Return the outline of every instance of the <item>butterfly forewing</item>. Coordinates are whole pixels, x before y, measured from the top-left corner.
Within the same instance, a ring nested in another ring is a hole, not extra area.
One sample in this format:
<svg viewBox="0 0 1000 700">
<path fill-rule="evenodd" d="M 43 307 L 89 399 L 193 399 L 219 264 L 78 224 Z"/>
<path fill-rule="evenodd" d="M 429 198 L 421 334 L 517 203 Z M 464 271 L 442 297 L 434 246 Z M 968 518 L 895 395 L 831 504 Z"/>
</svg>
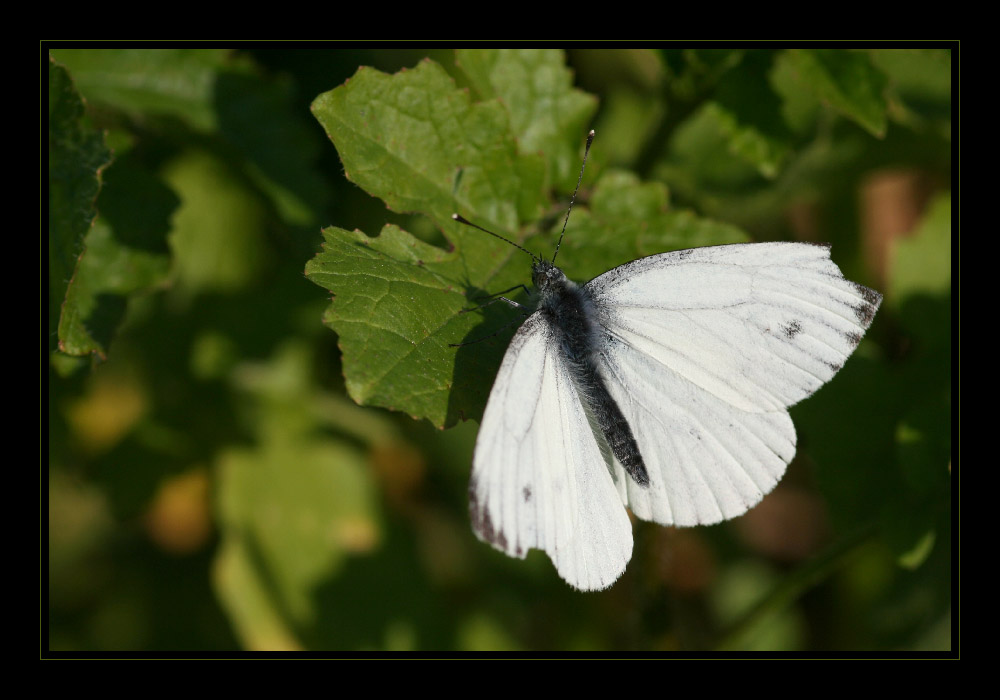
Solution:
<svg viewBox="0 0 1000 700">
<path fill-rule="evenodd" d="M 793 405 L 814 392 L 836 373 L 861 339 L 882 299 L 878 293 L 845 279 L 829 257 L 829 247 L 802 243 L 763 243 L 719 246 L 672 252 L 640 259 L 611 270 L 585 285 L 593 296 L 602 324 L 617 341 L 625 343 L 733 406 L 752 412 L 772 411 Z"/>
<path fill-rule="evenodd" d="M 628 481 L 626 501 L 638 517 L 665 524 L 690 525 L 718 522 L 743 514 L 775 486 L 795 453 L 795 430 L 786 408 L 814 392 L 834 375 L 854 349 L 870 323 L 881 299 L 878 293 L 844 279 L 825 246 L 789 243 L 731 245 L 672 252 L 641 259 L 611 270 L 585 286 L 594 300 L 603 334 L 599 357 L 607 386 L 629 422 L 651 476 L 649 489 Z M 625 474 L 616 464 L 619 480 Z"/>
</svg>

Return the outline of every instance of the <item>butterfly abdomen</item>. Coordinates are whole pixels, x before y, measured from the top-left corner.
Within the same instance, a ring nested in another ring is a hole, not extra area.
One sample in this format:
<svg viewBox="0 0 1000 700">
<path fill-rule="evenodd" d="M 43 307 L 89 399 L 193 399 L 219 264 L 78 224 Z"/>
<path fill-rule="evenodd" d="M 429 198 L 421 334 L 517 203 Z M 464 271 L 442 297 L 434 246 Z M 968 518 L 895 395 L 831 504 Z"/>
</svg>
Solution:
<svg viewBox="0 0 1000 700">
<path fill-rule="evenodd" d="M 598 369 L 599 337 L 596 309 L 587 290 L 568 280 L 560 270 L 549 262 L 535 264 L 534 279 L 540 295 L 539 309 L 546 318 L 556 338 L 580 397 L 595 420 L 612 452 L 625 469 L 639 485 L 646 486 L 649 482 L 648 473 L 630 426 L 618 405 L 608 391 Z"/>
</svg>

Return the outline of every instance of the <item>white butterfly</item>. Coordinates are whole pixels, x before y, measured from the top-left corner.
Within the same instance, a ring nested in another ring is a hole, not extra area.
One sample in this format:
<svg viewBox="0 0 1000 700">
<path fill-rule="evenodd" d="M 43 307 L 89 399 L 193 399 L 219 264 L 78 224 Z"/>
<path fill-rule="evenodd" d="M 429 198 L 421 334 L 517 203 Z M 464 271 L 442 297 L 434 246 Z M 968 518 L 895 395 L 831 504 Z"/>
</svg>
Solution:
<svg viewBox="0 0 1000 700">
<path fill-rule="evenodd" d="M 688 526 L 714 523 L 744 514 L 776 486 L 796 451 L 796 433 L 787 410 L 831 379 L 859 343 L 881 302 L 881 294 L 844 278 L 825 245 L 777 242 L 728 245 L 670 252 L 639 259 L 613 269 L 580 287 L 568 280 L 554 264 L 537 258 L 532 273 L 541 303 L 513 337 L 490 394 L 476 444 L 469 493 L 472 524 L 479 538 L 509 555 L 523 558 L 532 547 L 547 552 L 561 577 L 578 590 L 604 590 L 620 577 L 632 555 L 632 527 L 623 503 L 638 517 L 666 525 Z"/>
</svg>

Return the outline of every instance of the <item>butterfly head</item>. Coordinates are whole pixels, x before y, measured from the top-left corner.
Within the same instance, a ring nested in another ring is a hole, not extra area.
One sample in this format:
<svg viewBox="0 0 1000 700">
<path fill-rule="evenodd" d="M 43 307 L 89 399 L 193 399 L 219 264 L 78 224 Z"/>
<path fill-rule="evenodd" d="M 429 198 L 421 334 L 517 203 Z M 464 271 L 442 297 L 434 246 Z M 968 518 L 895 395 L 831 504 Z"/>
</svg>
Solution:
<svg viewBox="0 0 1000 700">
<path fill-rule="evenodd" d="M 539 293 L 543 296 L 547 293 L 561 287 L 565 287 L 567 283 L 567 279 L 562 271 L 552 263 L 543 259 L 534 263 L 532 267 L 532 281 Z"/>
</svg>

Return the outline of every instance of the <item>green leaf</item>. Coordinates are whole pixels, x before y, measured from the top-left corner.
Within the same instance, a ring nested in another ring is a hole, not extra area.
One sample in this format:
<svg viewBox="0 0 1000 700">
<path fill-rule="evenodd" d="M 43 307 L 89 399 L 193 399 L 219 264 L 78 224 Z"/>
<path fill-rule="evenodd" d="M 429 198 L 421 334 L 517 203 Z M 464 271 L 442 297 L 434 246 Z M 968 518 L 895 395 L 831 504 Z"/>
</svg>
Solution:
<svg viewBox="0 0 1000 700">
<path fill-rule="evenodd" d="M 214 101 L 220 135 L 246 158 L 245 172 L 272 200 L 282 218 L 293 225 L 313 225 L 327 198 L 327 185 L 314 166 L 320 147 L 311 127 L 294 109 L 290 87 L 286 82 L 226 71 L 218 76 L 214 93 Z"/>
<path fill-rule="evenodd" d="M 106 172 L 104 185 L 98 203 L 102 214 L 86 236 L 86 251 L 80 258 L 76 272 L 68 288 L 59 324 L 60 348 L 68 354 L 106 356 L 108 344 L 122 317 L 129 296 L 151 289 L 163 283 L 169 271 L 170 260 L 166 240 L 171 215 L 178 203 L 177 197 L 150 173 L 127 157 L 114 163 Z"/>
<path fill-rule="evenodd" d="M 227 155 L 241 157 L 238 167 L 272 199 L 282 219 L 294 225 L 313 225 L 326 199 L 326 185 L 314 166 L 319 147 L 305 121 L 293 110 L 291 86 L 283 79 L 257 76 L 251 63 L 224 49 L 68 49 L 55 52 L 78 75 L 81 92 L 91 101 L 124 113 L 148 130 L 170 118 L 204 134 L 220 138 L 226 145 Z M 166 129 L 174 139 L 184 139 L 172 129 Z"/>
<path fill-rule="evenodd" d="M 661 178 L 667 180 L 679 195 L 690 201 L 699 202 L 699 208 L 707 209 L 711 203 L 719 201 L 714 193 L 721 192 L 728 194 L 734 191 L 745 191 L 761 179 L 758 168 L 745 158 L 737 154 L 732 145 L 732 133 L 723 121 L 728 118 L 715 103 L 710 102 L 703 105 L 672 133 L 669 156 L 658 170 Z"/>
<path fill-rule="evenodd" d="M 173 226 L 170 236 L 180 286 L 190 292 L 218 291 L 231 292 L 248 287 L 260 279 L 269 259 L 266 235 L 267 218 L 265 209 L 253 189 L 223 161 L 206 151 L 192 149 L 183 153 L 165 165 L 162 176 L 180 198 L 181 204 L 173 218 Z"/>
<path fill-rule="evenodd" d="M 377 543 L 380 529 L 374 515 L 375 491 L 363 454 L 353 447 L 328 439 L 314 438 L 305 442 L 272 442 L 257 450 L 233 449 L 223 455 L 218 466 L 218 512 L 229 556 L 241 561 L 246 571 L 221 590 L 223 599 L 249 640 L 258 634 L 259 622 L 268 610 L 284 611 L 296 628 L 313 623 L 317 612 L 311 596 L 316 587 L 335 573 L 350 552 L 371 550 Z M 243 590 L 254 582 L 270 584 L 271 603 L 255 611 L 237 603 L 254 592 Z"/>
<path fill-rule="evenodd" d="M 496 370 L 503 350 L 497 343 L 486 343 L 462 368 L 457 367 L 455 351 L 447 345 L 460 342 L 480 321 L 476 314 L 460 313 L 470 303 L 465 294 L 468 283 L 468 267 L 464 258 L 421 242 L 394 226 L 386 226 L 378 237 L 369 238 L 362 233 L 333 228 L 324 230 L 324 250 L 306 265 L 306 274 L 312 281 L 334 292 L 333 299 L 324 316 L 324 322 L 339 333 L 347 392 L 358 404 L 378 405 L 406 412 L 416 418 L 427 418 L 438 427 L 454 424 L 466 412 L 483 409 L 489 384 L 482 380 Z M 517 280 L 509 273 L 493 279 L 515 284 Z"/>
<path fill-rule="evenodd" d="M 767 51 L 749 51 L 743 58 L 740 64 L 725 74 L 717 87 L 714 100 L 719 121 L 730 140 L 730 149 L 754 166 L 764 177 L 775 178 L 790 149 L 790 133 L 785 124 L 782 114 L 782 102 L 772 88 L 769 76 L 774 55 Z"/>
<path fill-rule="evenodd" d="M 656 131 L 663 119 L 666 111 L 665 100 L 651 101 L 650 97 L 626 85 L 615 89 L 603 99 L 601 112 L 595 129 L 601 136 L 601 153 L 609 164 L 625 167 L 635 163 L 642 155 L 643 151 L 656 136 Z M 663 145 L 657 141 L 656 146 Z"/>
<path fill-rule="evenodd" d="M 138 117 L 147 114 L 163 114 L 180 118 L 196 128 L 208 131 L 214 130 L 217 124 L 213 101 L 217 72 L 227 61 L 228 50 L 222 49 L 89 49 L 53 49 L 53 56 L 68 67 L 77 78 L 79 89 L 89 100 L 117 106 Z"/>
<path fill-rule="evenodd" d="M 447 428 L 462 419 L 479 418 L 519 313 L 503 304 L 492 304 L 469 314 L 461 311 L 480 305 L 486 296 L 530 282 L 530 259 L 520 251 L 481 232 L 445 220 L 456 209 L 473 222 L 522 241 L 534 222 L 522 213 L 540 208 L 511 205 L 526 198 L 519 188 L 530 187 L 529 201 L 541 203 L 538 180 L 523 177 L 517 140 L 497 102 L 471 103 L 436 64 L 425 61 L 415 69 L 389 76 L 363 68 L 346 85 L 318 97 L 313 108 L 337 147 L 349 177 L 398 211 L 422 211 L 444 229 L 454 248 L 450 253 L 422 242 L 395 226 L 386 226 L 377 237 L 335 228 L 324 230 L 324 250 L 306 265 L 307 277 L 334 294 L 323 321 L 339 334 L 347 392 L 360 404 L 384 406 Z M 582 205 L 574 209 L 559 262 L 573 279 L 587 279 L 637 257 L 676 248 L 746 240 L 738 230 L 667 209 L 667 194 L 662 185 L 641 183 L 633 175 L 613 173 L 597 182 L 590 212 Z M 555 246 L 554 237 L 526 240 L 525 246 L 549 258 Z M 511 113 L 536 114 L 538 106 L 515 101 L 507 107 Z M 458 187 L 454 188 L 454 172 L 465 172 Z M 527 92 L 517 99 L 549 99 Z M 457 349 L 449 345 L 483 340 Z"/>
<path fill-rule="evenodd" d="M 936 134 L 950 143 L 952 129 L 951 124 L 952 64 L 950 51 L 938 48 L 891 49 L 874 52 L 872 57 L 878 67 L 885 72 L 889 83 L 889 112 L 892 119 L 919 134 Z"/>
<path fill-rule="evenodd" d="M 916 295 L 943 296 L 951 291 L 951 250 L 952 246 L 951 197 L 949 192 L 940 195 L 933 201 L 914 235 L 897 241 L 895 245 L 895 252 L 889 289 L 889 298 L 897 305 Z"/>
<path fill-rule="evenodd" d="M 887 122 L 885 92 L 887 82 L 884 74 L 875 66 L 867 53 L 842 49 L 812 49 L 808 50 L 796 50 L 791 53 L 792 62 L 799 72 L 801 84 L 844 115 L 856 122 L 876 137 L 884 136 Z"/>
<path fill-rule="evenodd" d="M 338 150 L 347 178 L 384 201 L 394 212 L 424 212 L 458 246 L 470 231 L 452 222 L 451 215 L 456 212 L 498 233 L 515 234 L 522 222 L 533 220 L 539 215 L 543 199 L 544 163 L 538 155 L 519 155 L 506 113 L 498 101 L 472 104 L 466 91 L 458 90 L 443 69 L 433 62 L 423 61 L 415 69 L 390 76 L 363 66 L 345 85 L 318 96 L 311 108 Z"/>
<path fill-rule="evenodd" d="M 352 557 L 371 556 L 379 547 L 383 537 L 374 478 L 365 453 L 356 443 L 323 435 L 329 416 L 320 408 L 327 403 L 310 373 L 313 349 L 299 338 L 284 342 L 267 362 L 244 363 L 232 376 L 242 393 L 240 405 L 255 427 L 258 444 L 226 448 L 216 462 L 215 506 L 222 542 L 216 560 L 215 583 L 219 595 L 246 646 L 257 649 L 294 648 L 299 645 L 298 633 L 315 627 L 321 612 L 317 590 L 335 579 Z M 334 426 L 342 432 L 351 427 L 350 422 Z"/>
<path fill-rule="evenodd" d="M 573 73 L 566 68 L 563 52 L 547 50 L 469 49 L 458 51 L 456 62 L 469 78 L 482 99 L 498 98 L 508 112 L 512 128 L 518 139 L 519 150 L 524 153 L 540 152 L 545 154 L 551 180 L 557 188 L 569 193 L 576 184 L 580 165 L 579 151 L 581 142 L 597 108 L 597 101 L 595 97 L 572 87 Z"/>
<path fill-rule="evenodd" d="M 101 185 L 101 173 L 111 158 L 102 134 L 83 126 L 84 105 L 66 70 L 50 59 L 49 66 L 49 161 L 48 165 L 49 187 L 48 238 L 49 260 L 49 350 L 55 350 L 60 310 L 83 247 L 84 238 L 96 216 L 95 201 Z"/>
<path fill-rule="evenodd" d="M 711 89 L 726 72 L 739 63 L 743 55 L 743 50 L 739 49 L 667 49 L 662 51 L 663 61 L 671 74 L 670 90 L 679 99 L 685 101 L 697 100 Z"/>
<path fill-rule="evenodd" d="M 289 620 L 283 618 L 268 584 L 267 577 L 255 566 L 258 556 L 255 550 L 240 538 L 223 538 L 219 545 L 212 571 L 213 584 L 216 596 L 225 610 L 228 618 L 244 649 L 255 651 L 300 651 L 303 647 L 302 642 L 296 637 Z"/>
</svg>

